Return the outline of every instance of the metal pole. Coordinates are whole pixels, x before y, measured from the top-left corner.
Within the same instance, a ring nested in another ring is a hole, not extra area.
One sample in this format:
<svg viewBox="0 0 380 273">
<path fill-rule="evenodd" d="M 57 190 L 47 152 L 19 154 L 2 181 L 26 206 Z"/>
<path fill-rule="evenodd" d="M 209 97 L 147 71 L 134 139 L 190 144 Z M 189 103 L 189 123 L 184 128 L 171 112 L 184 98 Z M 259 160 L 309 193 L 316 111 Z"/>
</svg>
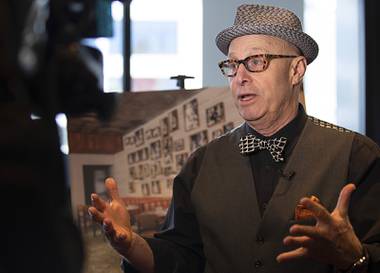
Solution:
<svg viewBox="0 0 380 273">
<path fill-rule="evenodd" d="M 132 0 L 125 0 L 124 3 L 124 32 L 123 47 L 124 51 L 123 53 L 124 59 L 123 57 L 124 63 L 123 84 L 123 92 L 126 92 L 131 91 L 131 78 L 130 67 L 131 45 L 131 29 L 130 8 L 130 4 Z"/>
</svg>

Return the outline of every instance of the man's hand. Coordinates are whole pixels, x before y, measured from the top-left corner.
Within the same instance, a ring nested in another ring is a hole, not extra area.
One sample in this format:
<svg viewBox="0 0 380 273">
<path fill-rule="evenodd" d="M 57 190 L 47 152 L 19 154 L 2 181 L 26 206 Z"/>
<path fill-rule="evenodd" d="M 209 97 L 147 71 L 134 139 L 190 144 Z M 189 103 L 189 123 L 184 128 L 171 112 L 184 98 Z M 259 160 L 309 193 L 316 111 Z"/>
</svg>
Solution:
<svg viewBox="0 0 380 273">
<path fill-rule="evenodd" d="M 354 184 L 347 184 L 341 191 L 336 207 L 331 215 L 326 208 L 309 198 L 303 198 L 300 202 L 304 207 L 312 212 L 317 222 L 315 226 L 293 225 L 290 229 L 290 236 L 285 237 L 283 241 L 285 245 L 297 248 L 288 252 L 282 253 L 277 256 L 277 262 L 283 262 L 299 258 L 308 257 L 320 262 L 333 265 L 339 269 L 343 270 L 348 268 L 363 255 L 363 248 L 353 229 L 348 216 L 348 210 L 351 193 L 356 189 Z"/>
<path fill-rule="evenodd" d="M 105 182 L 105 186 L 110 199 L 109 203 L 103 200 L 96 194 L 91 195 L 92 204 L 93 206 L 89 208 L 89 212 L 93 219 L 95 221 L 102 225 L 106 236 L 111 244 L 121 255 L 125 256 L 130 248 L 132 243 L 132 239 L 133 235 L 130 223 L 130 217 L 123 201 L 119 195 L 117 184 L 113 178 L 107 178 Z"/>
</svg>

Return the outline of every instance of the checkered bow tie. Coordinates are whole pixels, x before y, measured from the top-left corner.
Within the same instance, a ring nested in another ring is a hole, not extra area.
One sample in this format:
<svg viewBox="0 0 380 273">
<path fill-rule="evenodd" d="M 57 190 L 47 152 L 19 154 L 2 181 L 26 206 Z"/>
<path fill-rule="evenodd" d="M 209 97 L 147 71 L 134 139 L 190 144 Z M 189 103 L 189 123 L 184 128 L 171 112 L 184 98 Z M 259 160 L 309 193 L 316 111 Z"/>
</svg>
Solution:
<svg viewBox="0 0 380 273">
<path fill-rule="evenodd" d="M 288 138 L 283 137 L 264 140 L 250 134 L 247 135 L 240 138 L 239 148 L 242 155 L 246 155 L 256 151 L 264 150 L 265 149 L 269 151 L 272 157 L 275 162 L 280 162 L 284 161 L 282 154 Z"/>
</svg>

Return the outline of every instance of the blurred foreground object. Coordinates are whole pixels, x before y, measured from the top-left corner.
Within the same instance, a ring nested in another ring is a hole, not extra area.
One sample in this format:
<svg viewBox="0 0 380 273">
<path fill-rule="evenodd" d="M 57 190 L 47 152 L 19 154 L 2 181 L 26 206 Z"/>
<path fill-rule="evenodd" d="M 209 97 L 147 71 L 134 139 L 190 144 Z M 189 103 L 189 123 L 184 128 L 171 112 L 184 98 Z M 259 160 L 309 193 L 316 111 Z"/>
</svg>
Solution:
<svg viewBox="0 0 380 273">
<path fill-rule="evenodd" d="M 73 221 L 71 213 L 69 184 L 66 180 L 65 159 L 60 150 L 59 137 L 55 117 L 59 113 L 74 116 L 93 111 L 104 121 L 111 116 L 114 102 L 114 94 L 104 94 L 102 88 L 102 58 L 100 52 L 95 49 L 81 45 L 79 40 L 89 37 L 111 36 L 112 32 L 110 13 L 111 0 L 26 0 L 22 1 L 4 0 L 0 4 L 0 181 L 2 214 L 0 240 L 0 272 L 77 273 L 81 272 L 84 257 L 81 236 Z"/>
</svg>

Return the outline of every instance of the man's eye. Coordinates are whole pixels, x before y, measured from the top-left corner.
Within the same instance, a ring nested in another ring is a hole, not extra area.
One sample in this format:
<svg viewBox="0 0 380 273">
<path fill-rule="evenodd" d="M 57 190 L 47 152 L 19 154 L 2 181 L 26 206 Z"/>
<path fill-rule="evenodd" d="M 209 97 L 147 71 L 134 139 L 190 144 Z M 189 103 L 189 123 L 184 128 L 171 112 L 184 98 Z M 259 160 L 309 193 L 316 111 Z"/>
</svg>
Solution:
<svg viewBox="0 0 380 273">
<path fill-rule="evenodd" d="M 263 62 L 264 61 L 260 58 L 252 58 L 250 61 L 251 65 L 261 65 Z"/>
<path fill-rule="evenodd" d="M 224 64 L 224 67 L 229 68 L 234 68 L 236 66 L 235 63 L 236 62 L 228 62 Z"/>
</svg>

